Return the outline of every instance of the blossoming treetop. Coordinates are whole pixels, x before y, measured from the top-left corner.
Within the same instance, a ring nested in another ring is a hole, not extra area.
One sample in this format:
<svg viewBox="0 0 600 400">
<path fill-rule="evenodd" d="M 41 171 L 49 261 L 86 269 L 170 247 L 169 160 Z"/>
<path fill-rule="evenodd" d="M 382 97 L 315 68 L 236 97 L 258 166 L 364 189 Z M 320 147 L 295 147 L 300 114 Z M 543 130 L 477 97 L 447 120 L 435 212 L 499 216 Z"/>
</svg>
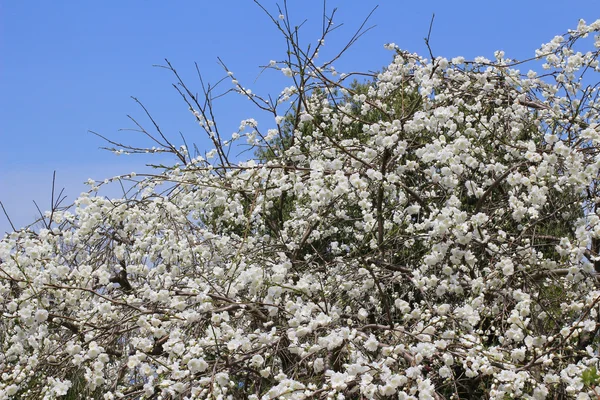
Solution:
<svg viewBox="0 0 600 400">
<path fill-rule="evenodd" d="M 263 99 L 240 85 L 230 72 L 235 90 L 275 117 L 271 128 L 262 132 L 255 120 L 246 120 L 232 139 L 222 137 L 212 116 L 212 91 L 207 88 L 201 100 L 179 80 L 178 90 L 215 146 L 204 157 L 174 145 L 160 132 L 152 136 L 160 146 L 151 151 L 173 152 L 178 161 L 155 175 L 115 177 L 135 182 L 136 193 L 115 200 L 84 193 L 69 209 L 56 208 L 46 215 L 46 229 L 15 231 L 0 241 L 0 399 L 80 398 L 171 399 L 329 399 L 558 398 L 596 396 L 600 289 L 595 264 L 599 257 L 600 220 L 597 216 L 600 132 L 597 76 L 600 21 L 588 25 L 581 20 L 577 28 L 541 47 L 529 62 L 515 62 L 497 51 L 495 60 L 417 56 L 388 45 L 395 55 L 390 65 L 365 84 L 347 84 L 353 75 L 337 75 L 331 61 L 317 65 L 317 55 L 332 27 L 331 18 L 314 48 L 302 49 L 284 13 L 272 20 L 289 42 L 288 58 L 267 67 L 284 73 L 293 82 L 275 99 Z M 227 149 L 242 140 L 254 147 L 258 158 L 240 162 L 230 160 Z M 113 143 L 116 151 L 133 153 L 147 150 Z"/>
</svg>

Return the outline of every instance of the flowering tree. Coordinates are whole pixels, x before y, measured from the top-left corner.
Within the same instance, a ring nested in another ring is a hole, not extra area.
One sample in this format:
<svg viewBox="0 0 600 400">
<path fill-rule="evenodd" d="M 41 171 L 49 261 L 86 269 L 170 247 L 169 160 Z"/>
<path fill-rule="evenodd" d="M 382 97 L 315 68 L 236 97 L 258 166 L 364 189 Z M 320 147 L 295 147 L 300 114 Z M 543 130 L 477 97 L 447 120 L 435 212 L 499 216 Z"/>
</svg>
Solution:
<svg viewBox="0 0 600 400">
<path fill-rule="evenodd" d="M 149 134 L 160 146 L 149 151 L 173 152 L 179 162 L 155 175 L 126 175 L 112 179 L 134 181 L 136 192 L 117 200 L 94 196 L 97 184 L 67 209 L 56 207 L 45 216 L 45 229 L 15 231 L 0 241 L 0 399 L 96 398 L 101 399 L 300 399 L 587 398 L 600 396 L 598 369 L 600 219 L 597 214 L 600 134 L 598 83 L 588 75 L 599 72 L 600 20 L 588 26 L 582 20 L 577 28 L 541 47 L 528 63 L 542 71 L 519 72 L 526 63 L 513 61 L 497 51 L 495 60 L 432 57 L 428 59 L 386 45 L 395 54 L 390 65 L 366 84 L 347 85 L 350 75 L 337 75 L 331 61 L 316 65 L 317 55 L 333 26 L 327 18 L 321 40 L 312 48 L 302 49 L 284 11 L 272 20 L 288 41 L 288 58 L 266 67 L 283 72 L 293 82 L 275 99 L 261 98 L 239 84 L 230 71 L 235 90 L 275 117 L 273 128 L 261 132 L 255 120 L 245 120 L 232 139 L 223 139 L 212 116 L 212 89 L 207 87 L 201 100 L 178 79 L 178 90 L 215 146 L 206 156 L 192 155 L 186 146 L 176 147 L 161 132 Z M 226 150 L 243 139 L 256 150 L 257 159 L 234 163 Z M 148 150 L 112 142 L 115 151 L 134 153 Z"/>
</svg>

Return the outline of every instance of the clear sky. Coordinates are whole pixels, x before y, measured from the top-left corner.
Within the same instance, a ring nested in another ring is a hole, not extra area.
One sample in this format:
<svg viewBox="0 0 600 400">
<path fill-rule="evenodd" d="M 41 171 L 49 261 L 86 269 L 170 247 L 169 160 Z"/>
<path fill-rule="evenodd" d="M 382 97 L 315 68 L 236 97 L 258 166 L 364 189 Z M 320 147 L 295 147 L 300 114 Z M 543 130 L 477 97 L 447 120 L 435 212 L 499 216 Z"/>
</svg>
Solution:
<svg viewBox="0 0 600 400">
<path fill-rule="evenodd" d="M 193 90 L 201 88 L 195 76 L 194 61 L 198 64 L 206 82 L 216 82 L 225 75 L 216 60 L 219 56 L 236 75 L 241 84 L 259 94 L 277 94 L 287 83 L 281 73 L 269 72 L 258 77 L 261 65 L 285 58 L 285 43 L 275 27 L 260 8 L 250 0 L 173 0 L 35 1 L 0 1 L 0 197 L 15 224 L 20 227 L 32 222 L 37 214 L 32 199 L 44 209 L 49 208 L 52 171 L 57 170 L 57 186 L 64 189 L 70 203 L 86 188 L 82 183 L 89 178 L 102 179 L 119 174 L 144 170 L 144 164 L 152 160 L 131 156 L 118 157 L 98 148 L 106 144 L 87 130 L 93 130 L 113 139 L 134 144 L 146 143 L 138 136 L 118 129 L 133 127 L 129 114 L 150 128 L 149 122 L 130 96 L 138 97 L 173 140 L 179 145 L 179 132 L 205 149 L 209 149 L 202 132 L 171 85 L 175 79 L 168 71 L 152 66 L 169 58 Z M 600 2 L 596 0 L 539 0 L 469 1 L 340 0 L 327 2 L 328 9 L 339 8 L 335 22 L 345 24 L 327 40 L 322 57 L 336 53 L 352 35 L 372 8 L 379 5 L 368 25 L 376 25 L 335 66 L 339 72 L 378 70 L 391 61 L 391 53 L 383 48 L 384 43 L 393 42 L 407 50 L 427 54 L 423 39 L 427 34 L 431 17 L 435 13 L 431 44 L 435 55 L 474 57 L 480 55 L 492 58 L 494 50 L 505 50 L 506 56 L 517 59 L 527 59 L 539 45 L 575 26 L 580 18 L 590 22 L 600 17 Z M 216 103 L 217 120 L 223 132 L 235 132 L 241 119 L 256 117 L 264 130 L 271 121 L 263 119 L 248 102 L 232 94 Z M 308 18 L 300 39 L 306 43 L 318 40 L 323 2 L 314 0 L 288 0 L 291 20 L 298 23 Z M 0 213 L 0 233 L 9 230 L 8 220 Z M 262 4 L 277 15 L 276 2 L 266 0 Z"/>
</svg>

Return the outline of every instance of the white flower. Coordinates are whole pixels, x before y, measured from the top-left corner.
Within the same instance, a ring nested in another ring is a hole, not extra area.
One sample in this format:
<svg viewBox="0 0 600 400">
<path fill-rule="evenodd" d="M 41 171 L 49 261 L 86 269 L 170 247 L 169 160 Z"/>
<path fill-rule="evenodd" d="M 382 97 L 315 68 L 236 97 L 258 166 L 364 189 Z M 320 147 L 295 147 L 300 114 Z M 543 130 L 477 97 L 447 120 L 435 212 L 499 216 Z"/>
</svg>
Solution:
<svg viewBox="0 0 600 400">
<path fill-rule="evenodd" d="M 507 276 L 513 275 L 514 273 L 514 265 L 512 261 L 512 260 L 505 258 L 498 264 L 501 269 L 503 274 Z"/>
<path fill-rule="evenodd" d="M 11 396 L 17 393 L 19 388 L 18 387 L 18 386 L 14 384 L 7 386 L 5 390 L 7 395 Z"/>
<path fill-rule="evenodd" d="M 35 314 L 35 319 L 37 323 L 42 322 L 47 320 L 49 314 L 47 310 L 43 309 L 38 309 Z"/>
<path fill-rule="evenodd" d="M 365 343 L 365 348 L 369 351 L 373 352 L 377 350 L 379 345 L 379 343 L 373 334 L 371 334 L 368 339 Z"/>
<path fill-rule="evenodd" d="M 346 388 L 347 386 L 346 381 L 348 377 L 347 373 L 336 372 L 332 372 L 330 377 L 331 387 L 337 390 L 342 390 Z"/>
<path fill-rule="evenodd" d="M 313 364 L 313 368 L 316 373 L 323 371 L 324 367 L 324 362 L 323 358 L 318 358 L 314 360 Z"/>
<path fill-rule="evenodd" d="M 260 367 L 263 365 L 264 361 L 264 359 L 261 355 L 257 354 L 252 357 L 251 362 L 254 367 Z"/>
<path fill-rule="evenodd" d="M 452 372 L 450 368 L 446 366 L 444 366 L 439 369 L 439 375 L 443 378 L 447 378 L 451 376 L 452 374 Z"/>
<path fill-rule="evenodd" d="M 525 358 L 525 352 L 526 352 L 525 348 L 520 348 L 518 349 L 514 349 L 511 353 L 511 358 L 513 361 L 520 362 L 524 360 Z"/>
<path fill-rule="evenodd" d="M 388 384 L 384 385 L 379 387 L 379 391 L 381 394 L 382 395 L 387 397 L 392 395 L 396 392 L 396 388 L 392 385 Z"/>
<path fill-rule="evenodd" d="M 304 113 L 303 112 L 300 116 L 300 120 L 303 122 L 308 122 L 313 120 L 313 118 L 310 114 Z"/>
<path fill-rule="evenodd" d="M 127 363 L 127 367 L 131 369 L 135 368 L 138 364 L 139 366 L 140 361 L 138 357 L 134 355 L 135 356 L 130 356 Z"/>
<path fill-rule="evenodd" d="M 105 350 L 102 347 L 98 346 L 96 342 L 92 341 L 89 345 L 89 349 L 88 350 L 87 355 L 90 359 L 94 359 Z"/>
<path fill-rule="evenodd" d="M 67 380 L 60 380 L 56 379 L 52 384 L 53 385 L 52 389 L 54 393 L 58 396 L 65 396 L 72 385 L 72 382 Z"/>
<path fill-rule="evenodd" d="M 193 359 L 189 360 L 187 366 L 191 373 L 194 374 L 198 372 L 202 372 L 206 370 L 208 368 L 208 364 L 204 359 L 198 358 L 191 358 Z"/>
</svg>

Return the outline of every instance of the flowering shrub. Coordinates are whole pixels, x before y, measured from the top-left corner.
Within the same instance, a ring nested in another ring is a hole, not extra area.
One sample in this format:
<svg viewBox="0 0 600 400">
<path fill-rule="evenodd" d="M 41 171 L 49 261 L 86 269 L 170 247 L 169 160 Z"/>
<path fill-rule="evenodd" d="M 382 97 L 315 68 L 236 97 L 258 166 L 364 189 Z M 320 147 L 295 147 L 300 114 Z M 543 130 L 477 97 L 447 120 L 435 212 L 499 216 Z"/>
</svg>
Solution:
<svg viewBox="0 0 600 400">
<path fill-rule="evenodd" d="M 235 90 L 275 117 L 271 130 L 261 131 L 256 120 L 246 120 L 230 140 L 223 139 L 211 117 L 211 101 L 201 102 L 180 80 L 179 91 L 216 147 L 203 157 L 175 146 L 161 134 L 159 151 L 174 153 L 179 162 L 156 175 L 115 177 L 135 181 L 136 193 L 117 200 L 93 196 L 97 186 L 77 199 L 72 207 L 48 212 L 41 231 L 21 230 L 6 236 L 0 243 L 0 399 L 96 398 L 101 399 L 303 399 L 584 398 L 597 397 L 600 289 L 598 285 L 600 222 L 597 212 L 600 138 L 598 84 L 590 75 L 599 72 L 600 20 L 588 26 L 582 20 L 577 28 L 541 47 L 529 63 L 543 62 L 540 72 L 516 70 L 529 64 L 512 61 L 497 51 L 495 60 L 429 59 L 386 45 L 395 54 L 390 65 L 366 84 L 345 84 L 352 75 L 338 75 L 330 62 L 315 64 L 323 39 L 310 51 L 298 47 L 296 32 L 283 14 L 272 19 L 289 41 L 288 59 L 268 65 L 293 81 L 277 99 L 267 101 L 241 86 L 230 71 Z M 227 149 L 244 140 L 257 151 L 255 160 L 231 162 Z M 147 151 L 122 144 L 118 152 Z"/>
</svg>

